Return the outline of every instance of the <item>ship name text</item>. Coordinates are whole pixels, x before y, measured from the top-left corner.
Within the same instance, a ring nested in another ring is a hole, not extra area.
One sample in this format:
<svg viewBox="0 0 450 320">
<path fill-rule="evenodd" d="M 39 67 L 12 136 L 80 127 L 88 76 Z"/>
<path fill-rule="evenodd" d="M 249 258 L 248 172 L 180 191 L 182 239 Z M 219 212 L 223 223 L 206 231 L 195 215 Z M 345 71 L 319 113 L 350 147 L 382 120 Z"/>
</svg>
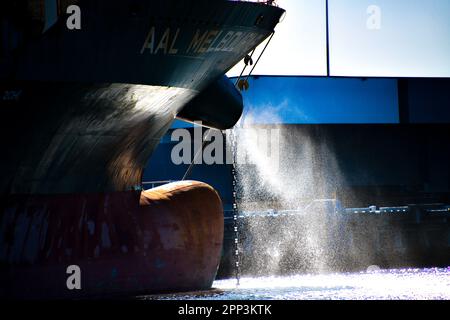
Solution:
<svg viewBox="0 0 450 320">
<path fill-rule="evenodd" d="M 180 54 L 195 55 L 213 52 L 233 52 L 251 43 L 257 43 L 265 36 L 255 32 L 227 31 L 215 29 L 209 30 L 202 30 L 198 29 L 187 41 L 180 41 L 182 32 L 179 28 L 167 28 L 162 32 L 158 32 L 157 27 L 151 27 L 143 45 L 141 50 L 141 54 L 147 53 L 157 55 L 155 54 L 175 55 Z M 184 43 L 184 48 L 182 48 L 181 43 Z"/>
</svg>

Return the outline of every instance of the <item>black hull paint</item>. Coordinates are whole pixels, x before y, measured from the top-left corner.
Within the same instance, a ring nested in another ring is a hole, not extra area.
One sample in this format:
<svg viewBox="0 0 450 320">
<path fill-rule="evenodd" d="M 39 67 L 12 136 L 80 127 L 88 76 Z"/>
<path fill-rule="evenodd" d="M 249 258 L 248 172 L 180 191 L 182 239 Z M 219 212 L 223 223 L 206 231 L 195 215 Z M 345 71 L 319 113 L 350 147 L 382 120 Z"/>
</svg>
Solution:
<svg viewBox="0 0 450 320">
<path fill-rule="evenodd" d="M 41 36 L 31 38 L 19 48 L 15 57 L 0 64 L 0 95 L 4 97 L 0 102 L 0 145 L 6 156 L 0 160 L 0 194 L 48 194 L 82 192 L 103 192 L 132 190 L 140 185 L 142 173 L 147 161 L 161 138 L 177 115 L 190 100 L 223 74 L 272 32 L 283 11 L 279 8 L 253 3 L 229 1 L 131 1 L 134 5 L 129 7 L 122 1 L 79 1 L 82 13 L 82 30 L 67 30 L 64 18 Z"/>
<path fill-rule="evenodd" d="M 182 183 L 166 187 L 162 190 L 140 192 L 142 172 L 150 156 L 174 119 L 187 103 L 220 77 L 273 31 L 283 11 L 277 8 L 249 2 L 192 0 L 179 1 L 175 0 L 79 0 L 82 11 L 82 30 L 67 30 L 64 17 L 41 36 L 17 23 L 24 17 L 0 15 L 1 23 L 9 30 L 7 52 L 0 53 L 0 196 L 0 295 L 7 297 L 31 298 L 82 297 L 115 293 L 124 294 L 170 290 L 202 290 L 210 287 L 217 271 L 223 236 L 223 215 L 220 199 L 212 188 L 196 183 L 186 189 Z M 65 270 L 70 265 L 78 265 L 83 268 L 83 291 L 67 291 Z"/>
</svg>

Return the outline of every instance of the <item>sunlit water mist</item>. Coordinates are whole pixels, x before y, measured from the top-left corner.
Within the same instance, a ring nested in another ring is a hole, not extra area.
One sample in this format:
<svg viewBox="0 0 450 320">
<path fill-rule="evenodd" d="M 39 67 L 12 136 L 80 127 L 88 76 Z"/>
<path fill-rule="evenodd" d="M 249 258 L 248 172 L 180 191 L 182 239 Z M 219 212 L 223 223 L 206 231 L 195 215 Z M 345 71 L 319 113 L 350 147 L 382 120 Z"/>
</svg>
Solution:
<svg viewBox="0 0 450 320">
<path fill-rule="evenodd" d="M 346 242 L 352 241 L 353 236 L 334 212 L 336 205 L 334 199 L 336 190 L 344 181 L 332 149 L 319 130 L 309 134 L 303 134 L 284 126 L 262 126 L 255 123 L 281 123 L 274 111 L 256 114 L 250 112 L 229 135 L 228 141 L 235 141 L 234 149 L 237 154 L 236 173 L 238 203 L 241 214 L 245 216 L 246 212 L 263 212 L 269 210 L 291 210 L 297 214 L 287 217 L 275 217 L 247 216 L 241 220 L 241 270 L 243 274 L 259 276 L 304 273 L 317 273 L 353 270 L 346 268 L 355 261 L 365 269 L 372 264 L 370 249 L 354 252 L 350 248 L 346 248 Z M 359 238 L 359 248 L 366 246 L 365 240 Z M 346 251 L 345 259 L 340 253 Z M 343 242 L 341 236 L 347 232 Z"/>
</svg>

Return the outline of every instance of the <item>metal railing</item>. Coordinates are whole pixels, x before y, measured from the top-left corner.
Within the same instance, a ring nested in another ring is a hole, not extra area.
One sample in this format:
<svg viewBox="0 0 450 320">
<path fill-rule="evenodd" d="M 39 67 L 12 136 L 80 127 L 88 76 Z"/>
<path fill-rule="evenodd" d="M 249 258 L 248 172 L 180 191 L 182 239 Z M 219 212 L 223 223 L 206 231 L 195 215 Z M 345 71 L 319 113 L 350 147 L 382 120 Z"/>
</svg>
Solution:
<svg viewBox="0 0 450 320">
<path fill-rule="evenodd" d="M 231 0 L 231 1 L 248 2 L 252 2 L 264 4 L 278 7 L 278 3 L 277 5 L 276 0 Z"/>
<path fill-rule="evenodd" d="M 159 181 L 149 181 L 143 182 L 141 183 L 143 187 L 147 187 L 151 189 L 170 183 L 175 182 L 172 180 L 163 180 Z"/>
</svg>

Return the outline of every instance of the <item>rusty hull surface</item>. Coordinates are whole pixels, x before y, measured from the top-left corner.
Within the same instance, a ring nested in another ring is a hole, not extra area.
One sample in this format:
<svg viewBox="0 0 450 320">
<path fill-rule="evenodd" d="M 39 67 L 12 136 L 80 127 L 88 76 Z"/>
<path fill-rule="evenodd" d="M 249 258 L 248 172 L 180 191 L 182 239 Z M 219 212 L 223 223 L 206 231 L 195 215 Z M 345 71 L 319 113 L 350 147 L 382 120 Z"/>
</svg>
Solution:
<svg viewBox="0 0 450 320">
<path fill-rule="evenodd" d="M 11 197 L 1 214 L 1 233 L 5 235 L 0 244 L 0 259 L 8 263 L 0 268 L 1 296 L 11 298 L 55 298 L 88 297 L 173 291 L 205 290 L 211 287 L 219 265 L 223 238 L 223 212 L 221 200 L 215 190 L 204 183 L 190 181 L 170 184 L 144 192 L 120 192 L 104 194 L 86 195 Z M 81 290 L 68 290 L 66 283 L 68 276 L 66 270 L 69 265 L 78 265 L 81 269 Z"/>
</svg>

